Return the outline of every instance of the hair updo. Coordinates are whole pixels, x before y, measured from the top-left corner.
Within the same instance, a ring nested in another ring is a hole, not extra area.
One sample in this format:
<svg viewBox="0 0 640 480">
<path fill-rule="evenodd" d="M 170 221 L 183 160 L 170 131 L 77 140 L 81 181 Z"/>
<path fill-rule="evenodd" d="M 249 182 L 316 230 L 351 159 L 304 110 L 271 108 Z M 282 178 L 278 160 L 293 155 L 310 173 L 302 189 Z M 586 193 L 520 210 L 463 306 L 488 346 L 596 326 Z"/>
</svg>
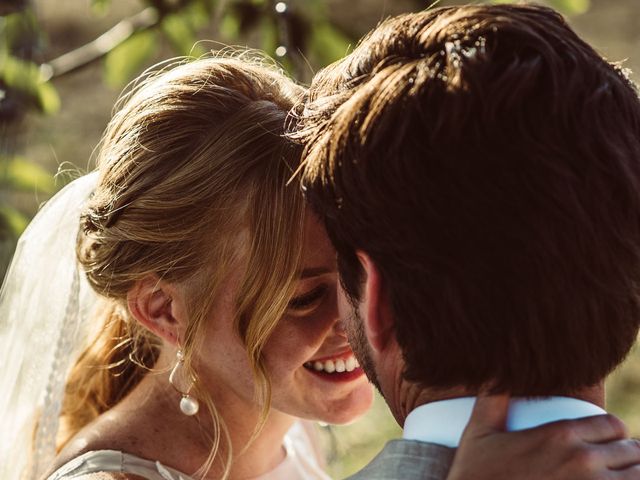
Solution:
<svg viewBox="0 0 640 480">
<path fill-rule="evenodd" d="M 185 337 L 180 339 L 187 368 L 191 369 L 192 354 L 197 351 L 209 309 L 229 265 L 238 255 L 238 239 L 243 237 L 243 255 L 249 265 L 238 294 L 236 325 L 254 372 L 265 419 L 270 403 L 270 383 L 261 360 L 261 348 L 284 312 L 292 294 L 300 256 L 305 209 L 299 188 L 286 183 L 299 164 L 300 150 L 283 137 L 287 113 L 302 96 L 303 89 L 271 67 L 242 59 L 211 58 L 185 63 L 141 79 L 121 100 L 100 144 L 98 158 L 99 180 L 82 216 L 76 254 L 93 289 L 105 299 L 101 314 L 95 318 L 98 334 L 80 357 L 68 381 L 63 411 L 59 449 L 82 427 L 123 398 L 153 366 L 159 354 L 159 339 L 132 320 L 126 306 L 126 295 L 135 282 L 150 274 L 169 282 L 185 282 L 189 320 Z M 208 394 L 196 388 L 195 394 L 206 402 L 217 427 L 212 434 L 212 452 L 207 465 L 211 465 L 225 430 Z"/>
</svg>

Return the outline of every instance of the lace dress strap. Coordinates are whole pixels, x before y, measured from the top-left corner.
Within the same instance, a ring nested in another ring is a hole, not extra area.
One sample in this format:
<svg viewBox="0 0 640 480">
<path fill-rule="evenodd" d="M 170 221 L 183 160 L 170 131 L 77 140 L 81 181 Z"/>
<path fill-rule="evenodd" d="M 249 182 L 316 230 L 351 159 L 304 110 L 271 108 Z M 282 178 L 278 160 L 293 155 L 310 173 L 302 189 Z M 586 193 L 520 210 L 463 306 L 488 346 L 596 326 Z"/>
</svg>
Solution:
<svg viewBox="0 0 640 480">
<path fill-rule="evenodd" d="M 97 451 L 90 451 L 73 459 L 61 467 L 46 479 L 49 480 L 69 480 L 90 473 L 107 472 L 128 473 L 137 475 L 149 480 L 194 480 L 190 476 L 165 466 L 160 463 L 140 458 L 136 456 L 119 451 L 111 450 L 101 450 Z"/>
</svg>

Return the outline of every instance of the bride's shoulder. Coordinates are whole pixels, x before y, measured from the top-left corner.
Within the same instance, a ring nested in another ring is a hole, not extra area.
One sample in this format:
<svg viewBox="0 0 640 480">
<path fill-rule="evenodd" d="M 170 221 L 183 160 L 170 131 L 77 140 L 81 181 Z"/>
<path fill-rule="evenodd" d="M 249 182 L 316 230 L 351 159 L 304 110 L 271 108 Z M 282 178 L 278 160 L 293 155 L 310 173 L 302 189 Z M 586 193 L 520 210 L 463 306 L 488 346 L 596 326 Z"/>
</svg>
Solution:
<svg viewBox="0 0 640 480">
<path fill-rule="evenodd" d="M 70 440 L 58 455 L 53 466 L 54 473 L 49 475 L 47 480 L 65 480 L 69 478 L 76 480 L 146 480 L 146 477 L 127 472 L 123 467 L 124 460 L 133 456 L 126 453 L 131 451 L 128 444 L 119 436 L 103 430 L 99 421 L 84 428 Z"/>
<path fill-rule="evenodd" d="M 72 462 L 90 452 L 127 452 L 141 456 L 145 455 L 134 447 L 139 439 L 132 433 L 136 431 L 135 425 L 127 429 L 127 425 L 132 425 L 127 418 L 122 418 L 115 411 L 104 413 L 84 427 L 68 440 L 56 458 L 55 467 L 58 468 Z M 106 456 L 101 453 L 97 456 L 101 459 Z M 95 457 L 95 453 L 91 453 L 92 457 Z"/>
<path fill-rule="evenodd" d="M 99 429 L 89 427 L 85 427 L 68 442 L 56 458 L 54 465 L 55 470 L 72 465 L 78 464 L 80 460 L 88 456 L 93 457 L 97 457 L 100 462 L 105 456 L 103 452 L 127 451 L 120 442 L 114 441 L 110 435 L 106 435 L 101 438 Z M 119 478 L 110 473 L 103 474 L 112 476 L 82 478 L 85 480 L 97 480 Z M 106 455 L 110 458 L 113 455 Z"/>
</svg>

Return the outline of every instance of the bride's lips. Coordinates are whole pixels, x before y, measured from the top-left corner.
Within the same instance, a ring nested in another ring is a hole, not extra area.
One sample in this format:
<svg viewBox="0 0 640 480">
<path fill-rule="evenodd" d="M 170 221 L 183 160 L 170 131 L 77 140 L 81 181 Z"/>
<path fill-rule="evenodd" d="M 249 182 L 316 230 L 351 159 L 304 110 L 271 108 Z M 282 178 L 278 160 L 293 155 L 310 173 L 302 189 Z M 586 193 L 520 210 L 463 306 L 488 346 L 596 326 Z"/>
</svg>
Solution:
<svg viewBox="0 0 640 480">
<path fill-rule="evenodd" d="M 364 371 L 361 369 L 357 360 L 351 351 L 350 351 L 331 357 L 318 358 L 305 363 L 304 366 L 307 370 L 315 375 L 327 380 L 339 382 L 344 382 L 353 380 L 363 375 Z"/>
</svg>

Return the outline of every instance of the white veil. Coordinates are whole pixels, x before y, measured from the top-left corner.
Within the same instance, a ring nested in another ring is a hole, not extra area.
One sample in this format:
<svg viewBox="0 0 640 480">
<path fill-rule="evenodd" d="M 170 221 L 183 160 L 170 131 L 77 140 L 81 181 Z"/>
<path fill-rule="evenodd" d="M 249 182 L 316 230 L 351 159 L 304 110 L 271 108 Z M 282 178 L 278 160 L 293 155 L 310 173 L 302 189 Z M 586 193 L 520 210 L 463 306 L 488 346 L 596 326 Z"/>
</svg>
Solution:
<svg viewBox="0 0 640 480">
<path fill-rule="evenodd" d="M 7 480 L 21 479 L 35 480 L 44 474 L 55 454 L 55 442 L 66 377 L 86 333 L 88 322 L 84 321 L 96 298 L 85 277 L 80 271 L 75 254 L 75 248 L 81 210 L 97 182 L 97 172 L 74 180 L 46 203 L 27 228 L 21 237 L 0 293 L 0 479 Z"/>
</svg>

